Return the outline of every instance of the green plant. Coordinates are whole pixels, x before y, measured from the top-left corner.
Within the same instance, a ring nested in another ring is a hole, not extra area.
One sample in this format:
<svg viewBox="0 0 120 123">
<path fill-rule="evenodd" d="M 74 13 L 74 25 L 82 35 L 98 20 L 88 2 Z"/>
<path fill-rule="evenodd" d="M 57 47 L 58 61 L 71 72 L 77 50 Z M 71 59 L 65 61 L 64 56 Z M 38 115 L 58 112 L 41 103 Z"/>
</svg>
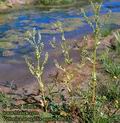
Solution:
<svg viewBox="0 0 120 123">
<path fill-rule="evenodd" d="M 96 60 L 97 54 L 97 48 L 100 42 L 100 35 L 101 35 L 100 31 L 101 27 L 100 22 L 100 13 L 101 5 L 103 4 L 94 3 L 91 1 L 92 8 L 93 8 L 94 15 L 94 19 L 95 27 L 94 25 L 86 15 L 85 11 L 82 9 L 82 12 L 84 17 L 87 22 L 91 27 L 93 31 L 94 37 L 94 49 L 93 56 L 93 60 L 91 60 L 93 64 L 93 72 L 92 74 L 93 82 L 91 83 L 92 85 L 93 90 L 92 95 L 93 93 L 92 98 L 92 102 L 95 103 L 96 84 L 97 84 L 96 81 L 97 81 L 96 68 L 96 64 L 97 58 Z"/>
<path fill-rule="evenodd" d="M 87 122 L 96 123 L 99 121 L 97 120 L 99 116 L 99 119 L 102 117 L 98 114 L 101 113 L 97 110 L 100 109 L 100 106 L 97 106 L 97 98 L 98 98 L 96 93 L 97 79 L 96 62 L 97 64 L 97 50 L 99 43 L 100 45 L 101 32 L 100 13 L 101 5 L 103 4 L 95 3 L 91 2 L 92 8 L 93 8 L 94 16 L 94 22 L 91 21 L 86 15 L 85 11 L 82 8 L 82 12 L 84 17 L 87 22 L 91 27 L 93 30 L 94 37 L 93 59 L 89 58 L 93 65 L 92 78 L 92 82 L 90 83 L 90 87 L 89 94 L 87 93 L 85 94 L 88 94 L 85 99 L 82 103 L 83 109 L 81 112 L 82 112 L 82 118 L 83 122 Z M 70 97 L 72 97 L 72 100 L 74 103 L 73 105 L 75 106 L 75 101 L 73 101 L 73 99 L 76 95 L 73 94 L 73 91 L 70 80 L 71 81 L 73 77 L 73 74 L 69 73 L 66 69 L 58 64 L 58 62 L 55 62 L 56 67 L 64 72 L 64 74 L 66 77 L 64 84 L 65 84 L 68 91 Z M 70 61 L 69 52 L 68 48 L 64 41 L 65 41 L 64 31 L 63 30 L 62 25 L 59 21 L 55 26 L 59 28 L 59 29 L 62 34 L 62 41 L 61 46 L 63 54 L 65 59 L 65 63 L 69 64 L 71 63 L 67 61 Z M 86 58 L 87 50 L 86 45 L 85 45 L 82 50 L 81 52 L 83 56 L 82 59 L 82 65 L 84 61 L 85 63 L 84 55 Z M 55 38 L 51 43 L 52 47 L 54 48 L 56 47 L 55 40 Z M 84 97 L 86 95 L 83 95 L 83 99 Z"/>
<path fill-rule="evenodd" d="M 97 102 L 96 97 L 97 95 L 96 94 L 97 78 L 96 64 L 97 62 L 97 50 L 98 46 L 100 43 L 101 33 L 101 29 L 100 16 L 100 12 L 102 3 L 93 3 L 93 1 L 92 0 L 90 1 L 91 3 L 91 7 L 92 5 L 94 15 L 93 19 L 94 21 L 92 22 L 86 15 L 85 11 L 83 9 L 81 10 L 83 14 L 83 18 L 84 17 L 86 22 L 89 24 L 93 31 L 94 38 L 93 51 L 93 55 L 92 53 L 93 59 L 89 60 L 91 61 L 93 65 L 92 76 L 92 82 L 90 83 L 91 91 L 90 89 L 91 97 L 92 98 L 90 102 L 91 103 L 90 107 L 88 106 L 91 110 L 92 108 L 91 116 L 92 114 L 91 121 L 93 123 L 97 122 L 96 121 L 96 113 L 97 115 L 96 110 L 97 110 L 96 107 L 97 109 L 96 104 L 96 100 Z"/>
<path fill-rule="evenodd" d="M 86 36 L 84 36 L 83 44 L 81 48 L 80 46 L 79 49 L 81 59 L 80 64 L 80 68 L 86 64 L 87 60 L 89 60 L 89 57 L 88 56 L 90 55 L 88 51 L 87 40 L 88 42 L 88 37 Z"/>
<path fill-rule="evenodd" d="M 120 51 L 120 32 L 116 31 L 118 32 L 114 33 L 114 35 L 116 39 L 116 50 L 119 55 Z"/>
<path fill-rule="evenodd" d="M 105 26 L 107 27 L 102 28 L 101 35 L 102 37 L 106 37 L 111 34 L 112 30 L 109 26 Z"/>
<path fill-rule="evenodd" d="M 7 1 L 5 0 L 0 0 L 0 3 L 5 2 Z"/>
<path fill-rule="evenodd" d="M 105 115 L 108 120 L 109 123 L 114 123 L 115 121 L 115 123 L 119 122 L 119 117 L 118 119 L 120 107 L 120 86 L 118 82 L 117 83 L 115 79 L 114 81 L 110 81 L 109 83 L 109 81 L 105 84 L 104 82 L 104 85 L 100 85 L 98 91 L 98 95 L 104 98 L 105 100 L 104 104 L 102 104 L 103 106 L 103 108 L 102 113 L 103 111 Z"/>
<path fill-rule="evenodd" d="M 50 41 L 50 44 L 52 48 L 56 48 L 57 46 L 56 42 L 56 38 L 54 36 L 52 41 Z"/>
<path fill-rule="evenodd" d="M 47 64 L 48 58 L 48 52 L 45 53 L 45 57 L 42 63 L 42 54 L 44 47 L 43 41 L 42 43 L 41 40 L 41 35 L 39 31 L 35 31 L 37 30 L 35 29 L 34 28 L 32 32 L 27 32 L 27 36 L 29 37 L 26 37 L 26 39 L 31 45 L 34 49 L 35 50 L 34 53 L 34 58 L 33 60 L 27 57 L 25 57 L 25 60 L 27 64 L 32 75 L 36 78 L 38 83 L 39 83 L 39 88 L 42 94 L 43 101 L 43 105 L 45 108 L 45 110 L 47 110 L 46 107 L 45 92 L 45 86 L 43 81 L 42 78 L 43 73 L 46 62 Z M 33 61 L 34 59 L 35 61 L 35 62 Z"/>
<path fill-rule="evenodd" d="M 55 23 L 54 26 L 56 28 L 58 28 L 58 32 L 59 30 L 62 35 L 62 40 L 60 45 L 61 47 L 64 58 L 65 63 L 67 64 L 71 64 L 72 63 L 72 59 L 70 57 L 70 48 L 71 50 L 69 43 L 65 40 L 64 31 L 62 26 L 63 26 L 61 22 L 59 21 Z M 55 38 L 54 36 L 53 41 L 50 42 L 51 45 L 54 49 L 56 46 L 55 41 L 56 43 Z"/>
<path fill-rule="evenodd" d="M 66 69 L 59 65 L 59 64 L 55 59 L 55 65 L 56 67 L 64 72 L 65 78 L 63 81 L 66 86 L 67 89 L 70 95 L 72 92 L 72 88 L 71 81 L 73 78 L 73 74 L 66 70 Z"/>
<path fill-rule="evenodd" d="M 72 62 L 72 58 L 71 60 L 69 52 L 70 50 L 70 46 L 68 44 L 65 40 L 65 38 L 62 38 L 62 41 L 61 46 L 63 55 L 64 55 L 66 65 L 67 64 L 71 64 Z"/>
<path fill-rule="evenodd" d="M 116 85 L 116 82 L 113 83 L 108 86 L 108 93 L 106 93 L 106 96 L 109 102 L 112 101 L 118 101 L 119 100 L 120 102 L 119 98 L 120 100 L 120 87 L 118 83 Z"/>
<path fill-rule="evenodd" d="M 3 109 L 8 109 L 8 108 L 11 104 L 11 98 L 6 94 L 2 92 L 0 92 L 0 121 L 3 123 L 7 123 L 3 120 L 5 120 L 3 114 Z"/>
<path fill-rule="evenodd" d="M 112 74 L 110 75 L 114 78 L 119 78 L 120 74 L 120 65 L 109 59 L 109 60 L 103 62 L 105 63 L 103 63 L 106 71 L 110 74 Z"/>
<path fill-rule="evenodd" d="M 111 77 L 115 79 L 119 79 L 120 75 L 120 67 L 119 63 L 115 62 L 115 60 L 109 58 L 108 51 L 102 55 L 102 62 L 106 72 L 108 72 L 111 76 Z"/>
<path fill-rule="evenodd" d="M 8 108 L 6 107 L 10 106 L 11 102 L 10 104 L 11 99 L 7 94 L 0 92 L 0 107 L 3 108 Z"/>
<path fill-rule="evenodd" d="M 39 0 L 40 2 L 41 3 L 45 5 L 57 5 L 66 4 L 73 3 L 75 1 L 71 0 Z"/>
</svg>

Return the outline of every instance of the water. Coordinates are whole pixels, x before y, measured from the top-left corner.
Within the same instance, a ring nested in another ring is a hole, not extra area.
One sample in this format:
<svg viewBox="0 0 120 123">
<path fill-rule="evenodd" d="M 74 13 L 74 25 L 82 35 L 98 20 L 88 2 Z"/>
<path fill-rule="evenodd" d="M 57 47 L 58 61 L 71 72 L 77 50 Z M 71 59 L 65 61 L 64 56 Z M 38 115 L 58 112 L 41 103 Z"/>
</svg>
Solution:
<svg viewBox="0 0 120 123">
<path fill-rule="evenodd" d="M 49 45 L 48 47 L 49 41 L 55 36 L 59 42 L 60 38 L 61 40 L 61 36 L 60 33 L 54 30 L 53 27 L 54 23 L 58 22 L 56 21 L 61 21 L 63 24 L 63 28 L 65 32 L 65 35 L 66 39 L 73 39 L 81 37 L 81 36 L 89 33 L 92 31 L 90 27 L 85 23 L 79 10 L 79 8 L 75 8 L 73 7 L 69 9 L 50 10 L 45 11 L 47 10 L 42 11 L 39 9 L 21 10 L 13 13 L 9 13 L 7 16 L 6 20 L 10 19 L 8 20 L 10 21 L 5 21 L 4 23 L 0 24 L 0 41 L 2 42 L 0 46 L 5 49 L 9 50 L 13 50 L 15 53 L 19 53 L 23 54 L 29 51 L 30 50 L 28 45 L 24 40 L 24 35 L 26 31 L 31 30 L 34 28 L 35 28 L 41 31 L 42 37 L 42 39 L 46 45 L 47 49 L 48 49 Z M 109 9 L 114 13 L 119 13 L 120 11 L 120 2 L 118 1 L 116 2 L 105 2 L 102 7 L 101 14 L 105 14 L 107 13 Z M 91 16 L 94 14 L 90 11 L 91 10 L 87 11 L 87 16 Z M 27 51 L 26 49 L 27 47 Z"/>
<path fill-rule="evenodd" d="M 51 39 L 55 36 L 56 37 L 58 42 L 57 41 L 58 44 L 61 38 L 61 37 L 60 33 L 53 29 L 53 24 L 58 21 L 61 21 L 63 24 L 63 28 L 65 31 L 65 38 L 70 40 L 79 40 L 80 37 L 84 35 L 92 32 L 91 28 L 87 25 L 82 16 L 80 12 L 80 9 L 79 4 L 77 7 L 73 7 L 68 9 L 58 9 L 42 10 L 37 8 L 25 10 L 21 10 L 3 15 L 0 15 L 0 83 L 8 81 L 12 81 L 16 83 L 22 87 L 28 84 L 32 83 L 32 87 L 35 81 L 33 77 L 30 73 L 23 57 L 25 55 L 29 55 L 30 52 L 31 54 L 32 49 L 28 43 L 24 40 L 25 34 L 26 31 L 31 30 L 35 28 L 41 31 L 42 36 L 42 40 L 45 44 L 45 50 L 49 51 L 50 58 L 47 65 L 44 75 L 45 77 L 43 78 L 47 79 L 50 72 L 50 71 L 54 71 L 54 67 L 53 59 L 57 58 L 60 63 L 61 58 L 62 57 L 58 58 L 59 51 L 51 51 L 54 50 L 50 47 L 49 43 Z M 115 0 L 111 2 L 109 2 L 106 0 L 107 2 L 104 3 L 102 7 L 101 14 L 101 18 L 104 19 L 103 15 L 107 13 L 110 8 L 112 12 L 111 18 L 109 24 L 114 28 L 120 28 L 120 2 L 119 0 Z M 93 14 L 91 10 L 89 6 L 84 6 L 87 10 L 87 15 L 92 18 Z M 2 56 L 4 51 L 4 57 Z"/>
</svg>

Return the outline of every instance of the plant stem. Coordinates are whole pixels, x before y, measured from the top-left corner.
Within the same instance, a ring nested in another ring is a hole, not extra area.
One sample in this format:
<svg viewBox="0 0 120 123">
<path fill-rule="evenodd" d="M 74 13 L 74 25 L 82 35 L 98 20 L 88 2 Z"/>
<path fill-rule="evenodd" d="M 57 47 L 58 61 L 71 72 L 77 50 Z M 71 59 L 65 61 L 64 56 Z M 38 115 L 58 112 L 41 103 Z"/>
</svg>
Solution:
<svg viewBox="0 0 120 123">
<path fill-rule="evenodd" d="M 96 80 L 97 76 L 96 78 L 96 58 L 97 54 L 96 56 L 97 52 L 96 54 L 97 50 L 96 46 L 97 47 L 96 45 L 97 39 L 97 38 L 95 38 L 95 42 L 94 46 L 95 44 L 94 48 L 93 59 L 93 84 L 92 97 L 92 103 L 95 104 L 96 102 L 96 82 L 97 84 Z"/>
<path fill-rule="evenodd" d="M 43 86 L 42 78 L 40 77 L 36 80 L 38 80 L 41 91 L 43 100 L 43 104 L 45 112 L 47 112 L 47 108 L 46 104 L 45 95 L 44 84 Z"/>
<path fill-rule="evenodd" d="M 95 40 L 94 52 L 93 65 L 93 85 L 92 94 L 92 98 L 93 112 L 93 123 L 95 120 L 95 114 L 96 100 L 96 38 Z"/>
</svg>

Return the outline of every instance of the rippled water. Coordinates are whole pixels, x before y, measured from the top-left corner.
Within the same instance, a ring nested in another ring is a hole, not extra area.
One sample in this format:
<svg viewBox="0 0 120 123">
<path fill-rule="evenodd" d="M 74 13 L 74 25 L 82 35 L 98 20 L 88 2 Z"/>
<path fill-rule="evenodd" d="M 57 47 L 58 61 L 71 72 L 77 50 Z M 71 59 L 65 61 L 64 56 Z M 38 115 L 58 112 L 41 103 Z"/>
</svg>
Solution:
<svg viewBox="0 0 120 123">
<path fill-rule="evenodd" d="M 28 84 L 29 86 L 32 81 L 32 85 L 35 81 L 34 78 L 33 78 L 28 70 L 27 66 L 25 63 L 24 58 L 21 57 L 24 55 L 30 53 L 32 49 L 31 48 L 29 44 L 24 41 L 24 33 L 29 30 L 30 30 L 35 27 L 35 28 L 40 30 L 42 34 L 42 40 L 46 45 L 46 50 L 51 51 L 49 54 L 51 59 L 49 59 L 45 72 L 44 78 L 47 79 L 47 74 L 48 76 L 51 71 L 54 71 L 54 68 L 53 57 L 58 59 L 60 63 L 61 57 L 60 53 L 60 58 L 58 58 L 58 53 L 59 51 L 52 52 L 52 51 L 49 45 L 49 42 L 54 36 L 57 37 L 58 42 L 61 38 L 61 37 L 60 33 L 54 30 L 53 29 L 53 24 L 58 21 L 64 22 L 63 23 L 63 27 L 65 31 L 65 35 L 66 39 L 75 40 L 73 39 L 78 39 L 82 36 L 88 33 L 92 32 L 91 28 L 85 23 L 79 9 L 80 9 L 79 4 L 77 7 L 73 7 L 68 9 L 58 9 L 42 10 L 37 8 L 25 10 L 21 10 L 3 15 L 0 15 L 0 83 L 4 83 L 6 81 L 13 81 L 22 87 Z M 101 19 L 105 20 L 104 19 L 104 16 L 108 11 L 110 8 L 112 12 L 111 17 L 109 21 L 109 26 L 111 26 L 111 28 L 120 28 L 120 0 L 113 0 L 109 2 L 106 0 L 102 7 L 101 14 Z M 84 8 L 86 8 L 87 15 L 92 18 L 93 14 L 89 6 L 84 6 Z M 2 52 L 5 51 L 6 55 L 5 56 L 7 57 L 2 57 Z"/>
<path fill-rule="evenodd" d="M 71 7 L 73 8 L 67 9 L 60 9 L 56 10 L 54 9 L 41 11 L 39 8 L 27 10 L 22 10 L 12 13 L 7 14 L 5 17 L 3 16 L 3 20 L 5 18 L 5 23 L 4 21 L 1 25 L 0 23 L 0 47 L 8 50 L 12 50 L 16 53 L 25 53 L 29 51 L 30 50 L 28 45 L 24 40 L 24 34 L 25 32 L 34 28 L 41 30 L 42 38 L 42 39 L 48 48 L 49 41 L 55 36 L 56 38 L 57 36 L 58 42 L 61 38 L 60 33 L 55 31 L 53 28 L 53 24 L 57 22 L 57 21 L 61 21 L 63 24 L 63 28 L 65 31 L 65 35 L 66 39 L 74 39 L 91 32 L 92 31 L 90 27 L 85 23 L 80 12 L 79 8 Z M 119 0 L 116 1 L 118 2 L 105 2 L 102 7 L 101 13 L 102 15 L 105 14 L 110 10 L 117 15 L 117 18 L 119 18 L 120 8 L 120 4 Z M 112 23 L 113 27 L 114 28 L 119 28 L 119 23 Z M 89 7 L 86 8 L 90 10 L 87 11 L 87 14 L 89 17 L 93 15 L 89 8 Z"/>
</svg>

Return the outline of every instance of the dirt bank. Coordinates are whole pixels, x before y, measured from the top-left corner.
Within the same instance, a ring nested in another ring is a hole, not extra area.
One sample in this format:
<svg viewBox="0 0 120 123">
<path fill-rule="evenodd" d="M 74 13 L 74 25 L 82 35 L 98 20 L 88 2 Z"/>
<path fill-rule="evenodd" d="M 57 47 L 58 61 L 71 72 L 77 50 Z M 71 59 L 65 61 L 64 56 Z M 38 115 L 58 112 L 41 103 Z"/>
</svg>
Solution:
<svg viewBox="0 0 120 123">
<path fill-rule="evenodd" d="M 34 84 L 37 88 L 37 84 L 38 84 L 35 79 L 31 74 L 29 71 L 27 66 L 23 58 L 21 59 L 16 60 L 14 59 L 10 59 L 6 62 L 5 62 L 1 60 L 0 63 L 0 83 L 4 83 L 7 81 L 13 82 L 18 85 L 17 86 L 21 88 L 22 87 L 30 86 Z M 73 85 L 75 85 L 82 84 L 83 86 L 87 84 L 83 82 L 88 82 L 89 79 L 91 75 L 91 71 L 92 67 L 91 63 L 89 61 L 81 68 L 78 67 L 78 65 L 80 62 L 80 57 L 79 50 L 77 50 L 78 47 L 82 47 L 83 41 L 82 39 L 78 39 L 76 42 L 72 42 L 71 44 L 73 48 L 72 47 L 71 55 L 74 60 L 74 64 L 72 64 L 68 66 L 63 66 L 67 69 L 73 72 L 74 74 L 74 78 L 72 79 Z M 49 83 L 52 81 L 50 77 L 50 75 L 55 76 L 57 71 L 59 73 L 58 77 L 61 82 L 63 78 L 64 80 L 64 73 L 56 69 L 55 65 L 54 64 L 53 60 L 56 59 L 58 60 L 60 64 L 63 63 L 63 58 L 61 52 L 57 50 L 52 50 L 54 51 L 49 52 L 49 60 L 47 65 L 46 66 L 44 73 L 43 78 L 45 82 Z M 103 51 L 106 46 L 111 45 L 112 41 L 113 39 L 114 41 L 114 37 L 113 35 L 109 35 L 109 36 L 103 39 L 102 40 L 100 45 L 98 51 L 99 52 Z M 92 36 L 88 36 L 88 41 L 87 46 L 88 44 L 88 49 L 90 50 L 92 49 L 92 45 L 93 41 Z M 77 48 L 74 47 L 76 47 L 75 45 L 77 44 Z M 98 64 L 98 69 L 100 68 Z"/>
</svg>

